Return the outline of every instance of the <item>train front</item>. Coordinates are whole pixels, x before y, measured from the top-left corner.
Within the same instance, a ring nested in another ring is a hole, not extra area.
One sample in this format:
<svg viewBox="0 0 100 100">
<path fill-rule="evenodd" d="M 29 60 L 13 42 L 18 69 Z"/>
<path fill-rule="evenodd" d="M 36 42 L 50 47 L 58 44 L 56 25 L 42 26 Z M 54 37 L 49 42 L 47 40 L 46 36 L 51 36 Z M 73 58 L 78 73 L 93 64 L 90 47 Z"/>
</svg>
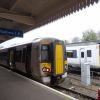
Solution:
<svg viewBox="0 0 100 100">
<path fill-rule="evenodd" d="M 67 64 L 67 59 L 65 51 L 66 51 L 65 48 L 64 42 L 60 40 L 56 40 L 52 42 L 46 42 L 42 44 L 41 45 L 41 62 L 40 66 L 41 70 L 42 78 L 43 83 L 47 84 L 52 85 L 58 84 L 64 81 L 67 76 L 67 67 L 68 69 Z"/>
</svg>

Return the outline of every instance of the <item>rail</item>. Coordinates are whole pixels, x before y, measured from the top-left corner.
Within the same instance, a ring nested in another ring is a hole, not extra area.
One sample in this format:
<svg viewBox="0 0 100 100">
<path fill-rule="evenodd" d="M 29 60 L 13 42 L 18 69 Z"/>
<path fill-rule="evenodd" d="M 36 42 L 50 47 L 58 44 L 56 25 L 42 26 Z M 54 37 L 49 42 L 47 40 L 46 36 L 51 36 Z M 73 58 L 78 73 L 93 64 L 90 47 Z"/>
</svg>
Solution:
<svg viewBox="0 0 100 100">
<path fill-rule="evenodd" d="M 80 98 L 84 100 L 84 99 L 87 100 L 97 100 L 97 99 L 86 95 L 76 91 L 66 88 L 65 88 L 61 86 L 57 86 L 53 87 L 53 88 L 59 91 L 66 91 L 66 94 L 70 94 L 71 95 L 78 99 Z"/>
</svg>

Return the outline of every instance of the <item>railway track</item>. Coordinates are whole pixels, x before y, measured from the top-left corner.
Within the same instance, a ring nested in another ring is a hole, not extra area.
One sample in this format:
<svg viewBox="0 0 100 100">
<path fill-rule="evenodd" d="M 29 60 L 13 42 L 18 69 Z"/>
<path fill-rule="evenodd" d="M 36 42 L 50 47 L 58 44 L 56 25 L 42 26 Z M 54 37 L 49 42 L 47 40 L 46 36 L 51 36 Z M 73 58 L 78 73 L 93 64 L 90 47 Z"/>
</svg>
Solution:
<svg viewBox="0 0 100 100">
<path fill-rule="evenodd" d="M 90 74 L 92 79 L 100 80 L 100 73 L 99 73 L 95 71 L 91 71 Z M 81 76 L 81 71 L 79 70 L 71 70 L 67 73 L 72 74 L 73 74 Z"/>
<path fill-rule="evenodd" d="M 56 85 L 58 86 L 52 87 L 55 89 L 66 94 L 71 95 L 71 96 L 77 98 L 75 99 L 84 100 L 98 100 L 96 98 L 92 97 L 89 96 L 79 92 L 75 91 L 71 89 L 65 88 L 61 86 Z"/>
<path fill-rule="evenodd" d="M 100 76 L 91 76 L 91 83 L 92 85 L 99 86 L 100 88 Z M 70 79 L 75 79 L 73 80 L 81 81 L 81 75 L 73 73 L 69 73 L 68 76 Z"/>
</svg>

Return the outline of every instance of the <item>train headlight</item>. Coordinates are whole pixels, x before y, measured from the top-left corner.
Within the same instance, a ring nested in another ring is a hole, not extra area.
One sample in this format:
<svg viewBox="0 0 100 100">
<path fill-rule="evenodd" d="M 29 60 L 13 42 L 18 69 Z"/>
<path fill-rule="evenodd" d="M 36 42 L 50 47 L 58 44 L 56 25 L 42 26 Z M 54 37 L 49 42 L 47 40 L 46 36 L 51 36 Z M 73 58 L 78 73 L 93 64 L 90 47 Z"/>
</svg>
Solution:
<svg viewBox="0 0 100 100">
<path fill-rule="evenodd" d="M 46 72 L 46 67 L 43 67 L 42 70 L 44 72 Z"/>
<path fill-rule="evenodd" d="M 43 67 L 42 70 L 44 72 L 50 72 L 50 68 Z"/>
<path fill-rule="evenodd" d="M 49 69 L 47 67 L 47 72 L 49 72 Z"/>
</svg>

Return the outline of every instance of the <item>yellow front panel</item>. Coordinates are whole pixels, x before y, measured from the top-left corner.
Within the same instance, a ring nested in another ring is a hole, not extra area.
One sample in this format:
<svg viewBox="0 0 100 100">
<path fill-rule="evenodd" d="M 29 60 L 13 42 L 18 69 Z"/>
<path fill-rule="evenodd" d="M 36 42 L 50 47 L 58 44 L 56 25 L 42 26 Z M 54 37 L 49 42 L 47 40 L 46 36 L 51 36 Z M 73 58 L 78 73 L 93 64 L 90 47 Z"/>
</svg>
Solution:
<svg viewBox="0 0 100 100">
<path fill-rule="evenodd" d="M 63 46 L 59 44 L 57 46 L 56 44 L 55 57 L 55 63 L 56 67 L 55 65 L 56 73 L 57 74 L 63 74 L 64 72 L 64 63 L 63 50 Z"/>
</svg>

